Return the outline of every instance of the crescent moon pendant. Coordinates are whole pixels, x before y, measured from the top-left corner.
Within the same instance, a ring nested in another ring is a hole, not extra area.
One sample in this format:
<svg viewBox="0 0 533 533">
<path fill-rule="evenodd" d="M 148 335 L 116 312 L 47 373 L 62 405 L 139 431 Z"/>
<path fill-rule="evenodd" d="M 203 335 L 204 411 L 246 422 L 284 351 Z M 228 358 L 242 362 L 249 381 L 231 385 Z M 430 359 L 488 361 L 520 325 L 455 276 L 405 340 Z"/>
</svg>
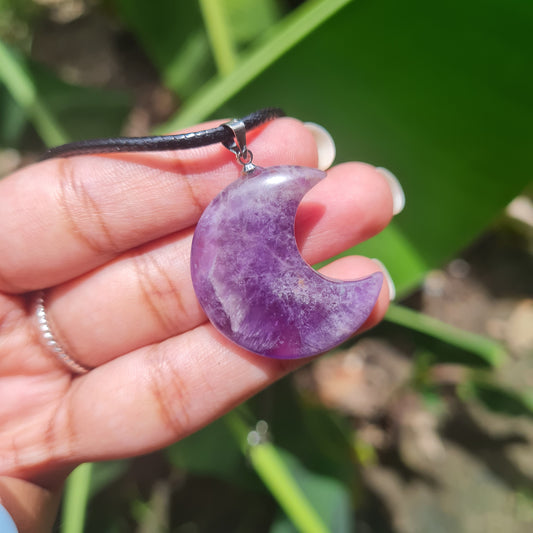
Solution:
<svg viewBox="0 0 533 533">
<path fill-rule="evenodd" d="M 305 193 L 322 180 L 326 174 L 321 170 L 294 166 L 279 166 L 266 168 L 257 167 L 224 189 L 209 205 L 200 218 L 193 238 L 191 256 L 191 275 L 196 294 L 211 323 L 226 337 L 243 348 L 261 355 L 276 358 L 302 358 L 322 353 L 342 343 L 357 331 L 372 311 L 383 283 L 383 275 L 379 272 L 358 280 L 344 281 L 329 278 L 314 270 L 304 261 L 297 247 L 294 234 L 294 222 L 298 206 Z"/>
</svg>

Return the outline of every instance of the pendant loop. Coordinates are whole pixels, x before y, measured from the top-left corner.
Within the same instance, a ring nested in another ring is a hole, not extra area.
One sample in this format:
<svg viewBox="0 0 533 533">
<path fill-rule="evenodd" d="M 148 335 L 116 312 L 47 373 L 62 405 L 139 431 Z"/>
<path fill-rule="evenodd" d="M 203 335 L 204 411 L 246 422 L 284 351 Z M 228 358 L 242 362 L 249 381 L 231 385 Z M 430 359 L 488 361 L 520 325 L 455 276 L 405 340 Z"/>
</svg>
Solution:
<svg viewBox="0 0 533 533">
<path fill-rule="evenodd" d="M 244 121 L 235 119 L 227 123 L 223 124 L 223 126 L 229 128 L 234 136 L 231 144 L 224 144 L 231 152 L 235 154 L 237 160 L 243 167 L 243 171 L 246 173 L 252 172 L 256 168 L 253 162 L 253 155 L 246 145 L 246 129 Z"/>
</svg>

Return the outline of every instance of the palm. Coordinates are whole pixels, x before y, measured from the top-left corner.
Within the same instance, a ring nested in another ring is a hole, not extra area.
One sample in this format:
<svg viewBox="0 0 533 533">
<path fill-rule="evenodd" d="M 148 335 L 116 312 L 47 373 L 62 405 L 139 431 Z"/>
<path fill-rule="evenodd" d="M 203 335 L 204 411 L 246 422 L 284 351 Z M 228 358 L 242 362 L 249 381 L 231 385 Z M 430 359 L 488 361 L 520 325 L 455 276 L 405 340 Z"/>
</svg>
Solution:
<svg viewBox="0 0 533 533">
<path fill-rule="evenodd" d="M 0 375 L 0 474 L 48 483 L 80 462 L 128 456 L 154 450 L 193 432 L 300 364 L 257 357 L 227 342 L 208 323 L 196 299 L 190 279 L 188 257 L 193 230 L 200 213 L 215 194 L 239 174 L 238 168 L 223 147 L 211 147 L 182 153 L 79 158 L 47 162 L 23 170 L 0 183 L 0 256 L 7 259 L 0 266 Z M 312 190 L 303 202 L 297 218 L 298 239 L 305 259 L 313 263 L 332 256 L 381 230 L 392 216 L 391 194 L 384 180 L 370 166 L 350 164 L 331 169 L 328 179 Z M 300 123 L 287 118 L 270 123 L 250 144 L 262 166 L 282 163 L 315 166 L 317 148 Z M 92 370 L 83 376 L 73 376 L 39 343 L 31 291 L 47 287 L 47 310 L 54 331 L 69 355 Z M 351 256 L 326 267 L 333 277 L 356 278 L 378 269 L 370 260 Z M 368 325 L 382 317 L 388 300 L 386 287 Z"/>
</svg>

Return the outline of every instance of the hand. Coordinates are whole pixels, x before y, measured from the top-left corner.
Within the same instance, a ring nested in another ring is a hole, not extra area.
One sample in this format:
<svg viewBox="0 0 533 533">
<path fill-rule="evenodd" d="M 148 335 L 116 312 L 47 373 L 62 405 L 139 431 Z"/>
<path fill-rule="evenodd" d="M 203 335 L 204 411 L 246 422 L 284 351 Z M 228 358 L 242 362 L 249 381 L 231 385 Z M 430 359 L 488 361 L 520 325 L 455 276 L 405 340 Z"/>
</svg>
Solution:
<svg viewBox="0 0 533 533">
<path fill-rule="evenodd" d="M 188 151 L 87 156 L 50 160 L 27 167 L 0 182 L 0 477 L 0 499 L 13 481 L 55 493 L 71 469 L 82 462 L 105 460 L 147 453 L 176 441 L 201 428 L 307 360 L 274 360 L 251 354 L 227 341 L 209 324 L 195 296 L 190 279 L 189 254 L 195 223 L 211 199 L 241 172 L 232 155 L 221 144 Z M 330 169 L 326 180 L 311 190 L 302 203 L 296 220 L 297 239 L 304 258 L 311 264 L 328 258 L 383 230 L 393 214 L 393 199 L 387 180 L 373 166 L 350 162 Z M 317 147 L 310 132 L 298 121 L 284 117 L 248 134 L 249 144 L 258 165 L 290 164 L 317 166 Z M 70 357 L 93 370 L 76 377 L 38 341 L 33 290 L 45 289 L 47 312 L 54 334 Z M 380 270 L 371 259 L 350 256 L 330 264 L 323 270 L 332 277 L 352 279 Z M 373 326 L 383 317 L 389 300 L 387 284 L 364 328 Z"/>
</svg>

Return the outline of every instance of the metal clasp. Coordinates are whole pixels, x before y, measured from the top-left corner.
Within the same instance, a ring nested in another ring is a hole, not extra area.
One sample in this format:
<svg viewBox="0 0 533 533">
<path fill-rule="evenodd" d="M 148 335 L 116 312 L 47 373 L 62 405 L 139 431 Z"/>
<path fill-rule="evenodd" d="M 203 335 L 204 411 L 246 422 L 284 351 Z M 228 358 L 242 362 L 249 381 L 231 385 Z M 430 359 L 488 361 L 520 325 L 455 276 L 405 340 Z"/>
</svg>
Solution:
<svg viewBox="0 0 533 533">
<path fill-rule="evenodd" d="M 246 145 L 246 129 L 244 123 L 240 120 L 236 119 L 222 125 L 229 128 L 234 136 L 231 144 L 224 144 L 231 152 L 235 154 L 237 160 L 243 167 L 243 171 L 246 173 L 250 173 L 256 168 L 253 162 L 253 155 Z"/>
</svg>

